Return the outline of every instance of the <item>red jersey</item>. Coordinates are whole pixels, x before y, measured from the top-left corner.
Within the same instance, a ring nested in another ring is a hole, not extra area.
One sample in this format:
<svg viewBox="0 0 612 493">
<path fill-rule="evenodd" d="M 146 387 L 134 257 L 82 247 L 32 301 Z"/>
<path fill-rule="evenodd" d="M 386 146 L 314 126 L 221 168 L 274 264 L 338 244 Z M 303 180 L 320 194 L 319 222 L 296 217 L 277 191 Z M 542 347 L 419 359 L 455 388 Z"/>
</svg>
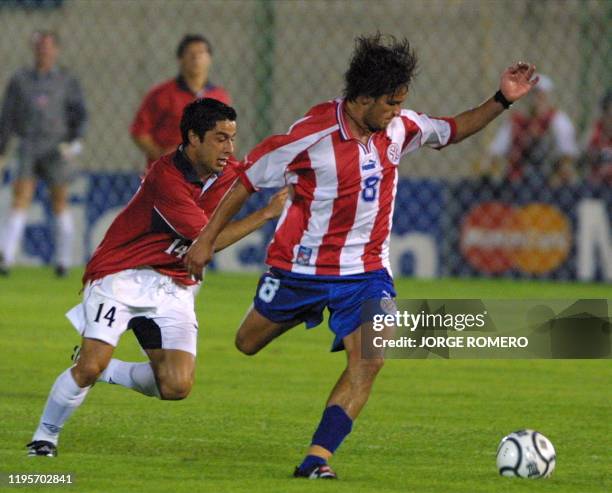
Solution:
<svg viewBox="0 0 612 493">
<path fill-rule="evenodd" d="M 181 260 L 188 248 L 203 228 L 221 199 L 238 177 L 241 168 L 238 162 L 230 160 L 220 175 L 214 175 L 203 183 L 180 148 L 174 153 L 162 157 L 152 165 L 134 196 L 112 223 L 87 265 L 83 278 L 84 283 L 124 270 L 141 267 L 150 267 L 184 285 L 192 285 L 196 283 L 188 274 Z"/>
<path fill-rule="evenodd" d="M 276 187 L 291 183 L 294 193 L 287 201 L 278 223 L 274 238 L 268 249 L 266 264 L 297 273 L 313 275 L 350 275 L 386 268 L 390 271 L 389 246 L 398 176 L 397 168 L 401 157 L 424 146 L 440 149 L 450 143 L 456 131 L 455 121 L 451 118 L 435 118 L 408 110 L 402 110 L 400 116 L 393 118 L 386 129 L 373 133 L 365 145 L 353 136 L 345 119 L 343 98 L 315 106 L 291 127 L 287 134 L 269 137 L 256 146 L 245 158 L 246 170 L 240 177 L 247 188 Z"/>
<path fill-rule="evenodd" d="M 207 84 L 202 91 L 195 93 L 190 90 L 181 75 L 180 76 L 155 86 L 146 95 L 130 127 L 130 132 L 133 137 L 145 135 L 150 135 L 155 143 L 164 149 L 178 146 L 182 141 L 180 130 L 180 122 L 184 108 L 195 99 L 202 98 L 214 98 L 226 104 L 231 104 L 231 99 L 227 91 L 223 87 Z M 153 161 L 149 159 L 146 165 L 150 166 Z"/>
</svg>

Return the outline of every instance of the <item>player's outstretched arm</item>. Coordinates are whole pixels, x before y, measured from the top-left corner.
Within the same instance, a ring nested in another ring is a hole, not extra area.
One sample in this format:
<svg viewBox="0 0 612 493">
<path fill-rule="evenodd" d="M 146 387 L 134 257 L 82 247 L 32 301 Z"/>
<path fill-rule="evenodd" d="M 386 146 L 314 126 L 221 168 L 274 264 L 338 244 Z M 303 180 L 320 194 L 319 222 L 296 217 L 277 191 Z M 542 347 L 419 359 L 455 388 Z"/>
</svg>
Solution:
<svg viewBox="0 0 612 493">
<path fill-rule="evenodd" d="M 238 213 L 250 194 L 242 182 L 237 181 L 221 201 L 207 224 L 190 247 L 183 260 L 189 274 L 193 276 L 196 280 L 201 280 L 204 267 L 212 260 L 215 242 L 220 233 L 226 226 L 234 215 Z"/>
<path fill-rule="evenodd" d="M 457 143 L 479 131 L 483 128 L 504 111 L 507 107 L 505 104 L 494 96 L 489 99 L 476 108 L 467 111 L 455 116 L 456 133 L 452 143 Z M 537 83 L 539 78 L 537 77 L 532 80 L 535 70 L 535 65 L 522 62 L 518 62 L 506 69 L 501 75 L 499 91 L 505 100 L 510 104 L 521 98 L 531 90 Z"/>
<path fill-rule="evenodd" d="M 214 251 L 217 252 L 233 244 L 262 226 L 269 220 L 279 217 L 282 211 L 288 195 L 288 187 L 284 187 L 272 197 L 267 205 L 244 218 L 230 223 L 222 230 L 214 244 Z"/>
</svg>

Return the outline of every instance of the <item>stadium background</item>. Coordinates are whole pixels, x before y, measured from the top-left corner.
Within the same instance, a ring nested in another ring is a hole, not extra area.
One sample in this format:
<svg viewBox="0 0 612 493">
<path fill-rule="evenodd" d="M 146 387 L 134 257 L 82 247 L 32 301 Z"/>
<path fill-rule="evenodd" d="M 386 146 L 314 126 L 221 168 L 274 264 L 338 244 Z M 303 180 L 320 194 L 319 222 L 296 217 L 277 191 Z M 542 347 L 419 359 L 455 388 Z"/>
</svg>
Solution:
<svg viewBox="0 0 612 493">
<path fill-rule="evenodd" d="M 500 72 L 514 60 L 529 60 L 555 82 L 554 100 L 575 122 L 580 143 L 584 144 L 590 124 L 597 115 L 599 98 L 612 82 L 612 3 L 593 0 L 490 1 L 486 0 L 277 1 L 43 0 L 34 1 L 6 0 L 0 4 L 0 27 L 7 41 L 1 47 L 0 87 L 4 87 L 11 73 L 31 58 L 28 37 L 36 28 L 50 28 L 59 32 L 63 46 L 61 61 L 81 78 L 91 113 L 91 122 L 80 164 L 83 171 L 73 184 L 71 199 L 81 236 L 75 263 L 84 263 L 115 214 L 134 192 L 144 160 L 129 137 L 128 127 L 145 92 L 153 85 L 176 74 L 175 46 L 185 32 L 202 32 L 211 40 L 215 52 L 211 80 L 229 89 L 239 115 L 238 157 L 271 132 L 282 132 L 314 103 L 340 95 L 342 77 L 356 35 L 377 30 L 410 38 L 422 62 L 406 106 L 435 115 L 452 115 L 477 104 L 495 92 Z M 609 188 L 595 189 L 583 182 L 560 190 L 517 190 L 510 201 L 497 199 L 495 189 L 477 179 L 477 172 L 487 160 L 487 147 L 502 119 L 497 121 L 475 137 L 440 153 L 426 150 L 403 159 L 394 228 L 393 265 L 395 273 L 423 277 L 466 275 L 594 280 L 612 280 L 612 247 L 610 243 L 610 214 L 612 195 Z M 21 263 L 49 262 L 53 254 L 53 238 L 45 190 L 41 187 L 30 215 Z M 216 267 L 226 270 L 261 270 L 262 252 L 272 232 L 270 227 L 219 255 Z M 10 201 L 10 164 L 0 179 L 0 212 L 5 212 Z M 474 228 L 467 245 L 465 223 Z M 497 207 L 479 207 L 489 200 L 497 200 Z M 265 197 L 255 197 L 249 207 L 260 205 Z"/>
</svg>

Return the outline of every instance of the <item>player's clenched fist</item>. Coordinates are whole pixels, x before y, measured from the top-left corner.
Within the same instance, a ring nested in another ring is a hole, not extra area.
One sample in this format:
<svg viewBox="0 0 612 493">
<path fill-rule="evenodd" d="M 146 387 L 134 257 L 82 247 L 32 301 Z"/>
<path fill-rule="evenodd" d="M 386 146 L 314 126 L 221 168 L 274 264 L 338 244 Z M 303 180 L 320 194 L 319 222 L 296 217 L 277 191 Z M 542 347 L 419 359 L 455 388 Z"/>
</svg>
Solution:
<svg viewBox="0 0 612 493">
<path fill-rule="evenodd" d="M 289 195 L 289 187 L 284 187 L 271 197 L 269 202 L 265 209 L 267 215 L 267 219 L 273 219 L 279 217 L 283 210 L 286 201 Z"/>
<path fill-rule="evenodd" d="M 184 258 L 184 264 L 189 274 L 196 280 L 202 280 L 202 275 L 204 267 L 212 260 L 214 249 L 214 244 L 205 238 L 199 237 L 190 247 Z"/>
</svg>

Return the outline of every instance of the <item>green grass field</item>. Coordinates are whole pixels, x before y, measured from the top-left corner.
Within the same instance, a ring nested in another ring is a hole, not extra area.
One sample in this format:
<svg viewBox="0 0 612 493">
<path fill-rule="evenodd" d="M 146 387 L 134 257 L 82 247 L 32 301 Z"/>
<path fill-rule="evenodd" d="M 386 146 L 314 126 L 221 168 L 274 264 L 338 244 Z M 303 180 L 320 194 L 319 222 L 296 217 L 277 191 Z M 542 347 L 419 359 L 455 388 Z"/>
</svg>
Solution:
<svg viewBox="0 0 612 493">
<path fill-rule="evenodd" d="M 165 403 L 116 386 L 98 385 L 64 428 L 57 459 L 26 458 L 24 444 L 30 440 L 52 382 L 68 366 L 71 349 L 80 339 L 64 318 L 64 312 L 79 301 L 79 272 L 64 280 L 53 279 L 50 269 L 22 269 L 0 280 L 0 473 L 40 472 L 73 473 L 77 482 L 69 490 L 83 492 L 369 492 L 612 492 L 611 361 L 392 360 L 387 363 L 376 384 L 371 400 L 332 462 L 341 479 L 337 482 L 294 480 L 289 475 L 302 456 L 319 418 L 326 397 L 344 365 L 344 355 L 328 353 L 332 334 L 323 326 L 311 331 L 295 328 L 253 358 L 241 355 L 233 347 L 233 333 L 251 299 L 257 276 L 209 274 L 198 300 L 198 316 L 201 328 L 196 384 L 188 400 Z M 417 281 L 403 278 L 397 282 L 399 298 L 610 298 L 610 286 L 474 280 Z M 557 467 L 552 479 L 536 481 L 500 478 L 495 469 L 495 450 L 500 437 L 523 426 L 538 429 L 551 439 L 557 450 Z M 123 360 L 143 360 L 132 333 L 126 333 L 115 355 Z M 37 487 L 61 491 L 64 487 Z"/>
</svg>

